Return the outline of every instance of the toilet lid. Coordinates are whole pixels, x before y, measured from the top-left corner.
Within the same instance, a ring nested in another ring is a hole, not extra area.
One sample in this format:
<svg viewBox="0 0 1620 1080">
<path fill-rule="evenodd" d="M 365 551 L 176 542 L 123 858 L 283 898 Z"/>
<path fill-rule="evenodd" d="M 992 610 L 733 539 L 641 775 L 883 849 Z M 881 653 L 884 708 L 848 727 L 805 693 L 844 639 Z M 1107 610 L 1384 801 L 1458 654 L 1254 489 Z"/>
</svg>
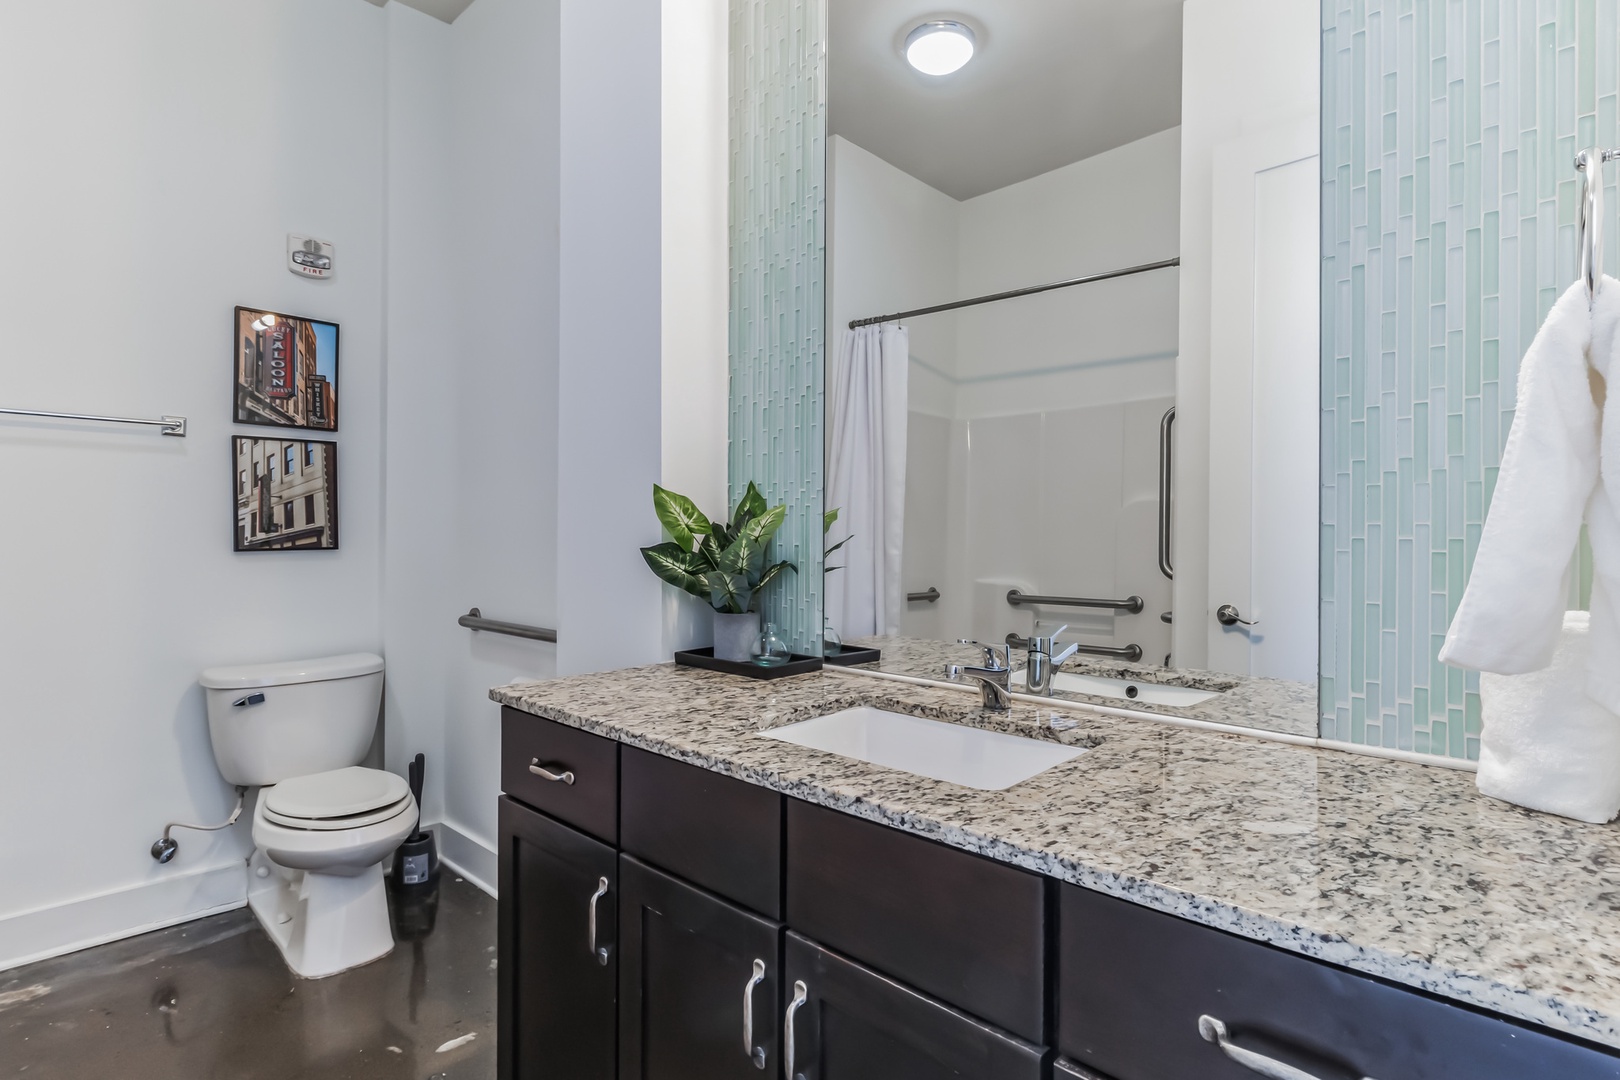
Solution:
<svg viewBox="0 0 1620 1080">
<path fill-rule="evenodd" d="M 405 780 L 392 773 L 357 766 L 288 779 L 268 789 L 265 808 L 279 817 L 306 820 L 346 818 L 369 813 L 393 806 L 408 796 L 409 788 Z"/>
</svg>

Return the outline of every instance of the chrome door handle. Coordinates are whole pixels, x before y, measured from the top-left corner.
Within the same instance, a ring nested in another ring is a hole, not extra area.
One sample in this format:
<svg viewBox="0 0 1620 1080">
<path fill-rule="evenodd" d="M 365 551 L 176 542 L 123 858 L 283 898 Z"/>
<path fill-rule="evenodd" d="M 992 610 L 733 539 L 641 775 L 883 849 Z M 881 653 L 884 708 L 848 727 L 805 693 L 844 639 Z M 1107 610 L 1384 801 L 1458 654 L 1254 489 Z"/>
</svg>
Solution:
<svg viewBox="0 0 1620 1080">
<path fill-rule="evenodd" d="M 609 951 L 607 947 L 598 947 L 597 940 L 598 917 L 597 910 L 599 900 L 608 893 L 609 885 L 608 879 L 604 876 L 599 878 L 598 887 L 590 899 L 588 920 L 589 928 L 589 949 L 600 965 L 607 965 Z"/>
<path fill-rule="evenodd" d="M 794 1020 L 796 1012 L 807 1001 L 807 986 L 802 980 L 795 982 L 793 997 L 785 1013 L 783 1034 L 784 1040 L 784 1080 L 795 1080 L 795 1064 L 796 1050 L 794 1032 Z"/>
<path fill-rule="evenodd" d="M 1217 621 L 1224 626 L 1232 626 L 1236 625 L 1253 626 L 1258 625 L 1260 620 L 1246 620 L 1242 618 L 1238 608 L 1230 603 L 1219 607 L 1216 613 Z"/>
<path fill-rule="evenodd" d="M 528 768 L 531 773 L 537 775 L 550 782 L 561 782 L 568 785 L 573 785 L 575 781 L 575 774 L 570 770 L 565 770 L 559 773 L 549 770 L 541 765 L 538 758 L 534 758 Z"/>
<path fill-rule="evenodd" d="M 757 1069 L 764 1069 L 766 1062 L 766 1052 L 764 1047 L 755 1047 L 753 1037 L 753 994 L 756 987 L 764 980 L 766 973 L 765 961 L 756 958 L 753 962 L 752 974 L 745 988 L 743 998 L 743 1042 L 745 1053 L 753 1062 Z"/>
<path fill-rule="evenodd" d="M 1261 1054 L 1237 1046 L 1230 1041 L 1227 1029 L 1223 1022 L 1209 1015 L 1201 1015 L 1198 1020 L 1198 1032 L 1204 1040 L 1217 1046 L 1227 1057 L 1251 1071 L 1270 1080 L 1319 1080 L 1316 1076 Z"/>
</svg>

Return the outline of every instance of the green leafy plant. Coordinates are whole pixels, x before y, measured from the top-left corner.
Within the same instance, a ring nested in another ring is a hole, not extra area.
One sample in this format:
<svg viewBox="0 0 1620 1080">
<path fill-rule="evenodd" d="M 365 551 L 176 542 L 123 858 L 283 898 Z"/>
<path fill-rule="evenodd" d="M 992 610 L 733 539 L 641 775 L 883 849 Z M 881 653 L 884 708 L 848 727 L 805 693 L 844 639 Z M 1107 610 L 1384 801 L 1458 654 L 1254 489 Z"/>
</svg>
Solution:
<svg viewBox="0 0 1620 1080">
<path fill-rule="evenodd" d="M 654 484 L 654 510 L 671 539 L 655 546 L 639 549 L 648 565 L 662 580 L 710 603 L 718 613 L 743 614 L 753 610 L 758 593 L 784 572 L 798 572 L 794 563 L 782 561 L 766 565 L 770 542 L 786 516 L 785 504 L 770 508 L 752 481 L 729 521 L 711 522 L 691 499 Z"/>
<path fill-rule="evenodd" d="M 839 517 L 840 508 L 835 508 L 824 513 L 824 538 Z M 828 558 L 840 548 L 849 542 L 852 536 L 847 536 L 842 540 L 824 550 L 824 559 Z M 827 566 L 824 561 L 824 573 L 828 573 L 841 568 L 836 566 Z"/>
</svg>

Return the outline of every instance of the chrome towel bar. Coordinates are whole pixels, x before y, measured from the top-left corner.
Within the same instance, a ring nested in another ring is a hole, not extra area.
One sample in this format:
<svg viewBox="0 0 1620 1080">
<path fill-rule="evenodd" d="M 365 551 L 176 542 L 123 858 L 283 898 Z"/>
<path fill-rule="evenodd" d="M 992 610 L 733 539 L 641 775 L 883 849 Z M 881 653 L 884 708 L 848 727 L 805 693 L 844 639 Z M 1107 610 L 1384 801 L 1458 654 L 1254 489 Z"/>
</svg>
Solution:
<svg viewBox="0 0 1620 1080">
<path fill-rule="evenodd" d="M 148 426 L 161 428 L 160 434 L 168 436 L 185 437 L 187 424 L 186 417 L 166 415 L 156 419 L 116 417 L 87 414 L 78 414 L 39 410 L 0 408 L 0 414 L 24 417 L 67 420 L 109 424 Z"/>
<path fill-rule="evenodd" d="M 486 618 L 482 616 L 479 608 L 473 606 L 467 614 L 458 618 L 458 625 L 471 629 L 553 643 L 557 642 L 557 631 L 553 629 Z"/>
<path fill-rule="evenodd" d="M 1007 593 L 1007 603 L 1015 607 L 1023 605 L 1076 607 L 1111 609 L 1134 614 L 1139 613 L 1144 609 L 1144 599 L 1138 595 L 1133 595 L 1123 599 L 1107 599 L 1026 594 L 1014 588 Z"/>
</svg>

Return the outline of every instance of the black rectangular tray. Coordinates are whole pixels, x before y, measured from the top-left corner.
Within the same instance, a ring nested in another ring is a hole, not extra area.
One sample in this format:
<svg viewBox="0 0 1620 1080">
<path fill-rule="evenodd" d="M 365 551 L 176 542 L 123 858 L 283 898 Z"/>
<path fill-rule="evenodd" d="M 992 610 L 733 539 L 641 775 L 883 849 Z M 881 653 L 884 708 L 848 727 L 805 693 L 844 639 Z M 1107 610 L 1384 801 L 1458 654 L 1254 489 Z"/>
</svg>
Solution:
<svg viewBox="0 0 1620 1080">
<path fill-rule="evenodd" d="M 753 679 L 770 680 L 814 672 L 822 669 L 823 661 L 821 657 L 793 654 L 788 663 L 774 667 L 767 667 L 749 662 L 738 662 L 719 660 L 714 657 L 712 647 L 675 652 L 674 659 L 677 664 L 704 668 Z"/>
<path fill-rule="evenodd" d="M 824 662 L 831 665 L 842 666 L 850 666 L 878 662 L 881 657 L 881 650 L 875 648 L 845 647 L 839 654 L 826 656 Z"/>
</svg>

